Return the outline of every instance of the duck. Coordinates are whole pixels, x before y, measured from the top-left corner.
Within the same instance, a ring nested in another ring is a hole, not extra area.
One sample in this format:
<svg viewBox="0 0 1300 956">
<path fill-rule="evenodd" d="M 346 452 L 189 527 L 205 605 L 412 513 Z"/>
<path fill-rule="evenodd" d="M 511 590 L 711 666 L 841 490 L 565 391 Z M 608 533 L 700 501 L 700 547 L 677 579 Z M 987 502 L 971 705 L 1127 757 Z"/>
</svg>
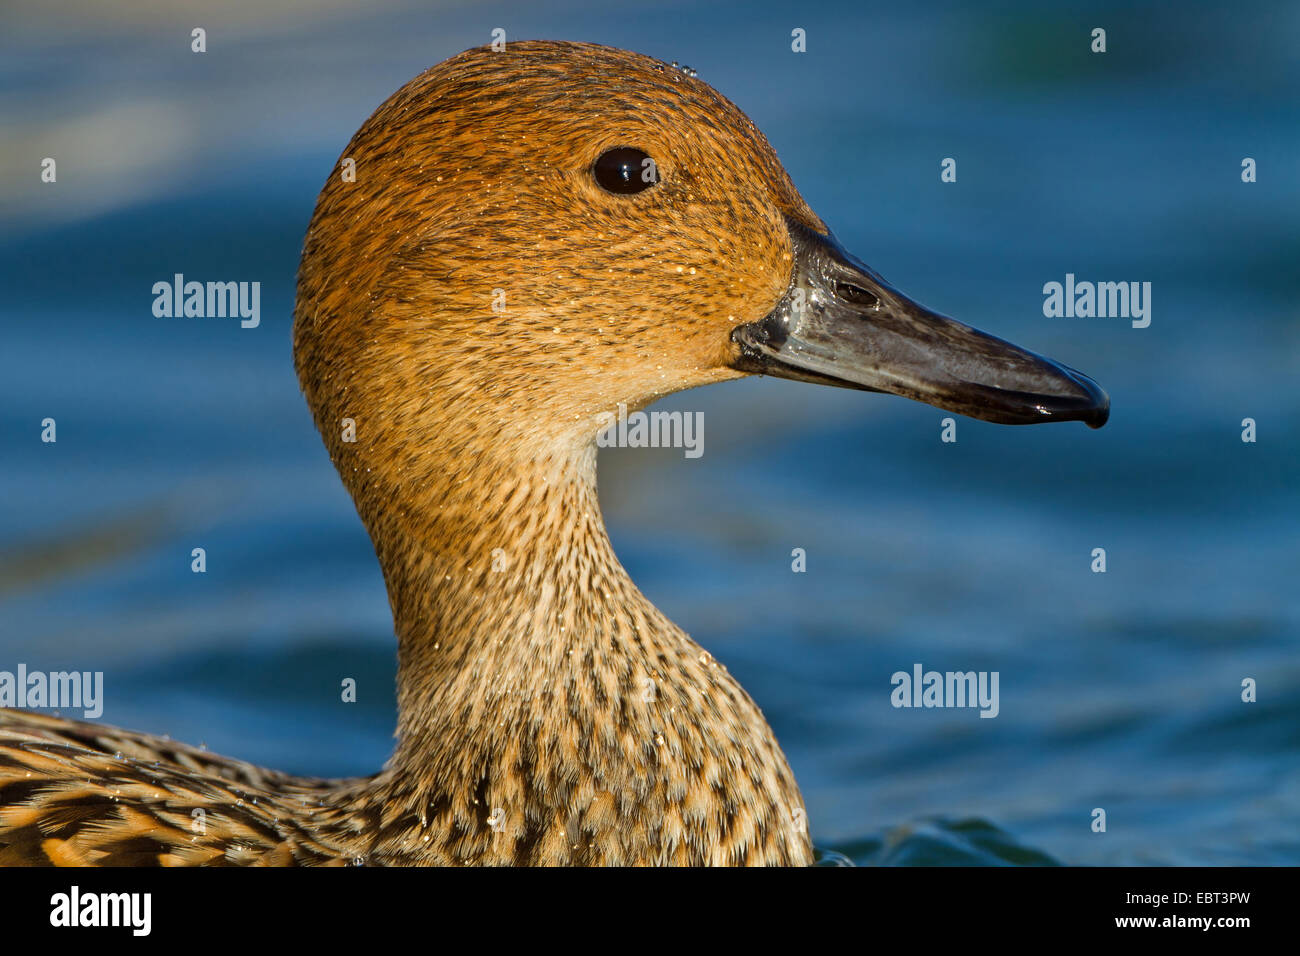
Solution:
<svg viewBox="0 0 1300 956">
<path fill-rule="evenodd" d="M 336 780 L 296 777 L 151 735 L 13 709 L 0 711 L 0 865 L 576 865 L 809 865 L 814 859 L 805 804 L 784 753 L 758 706 L 721 663 L 658 610 L 636 587 L 614 552 L 597 502 L 596 437 L 619 406 L 638 411 L 674 392 L 755 375 L 896 395 L 997 424 L 1106 423 L 1110 398 L 1087 375 L 919 306 L 850 254 L 802 198 L 765 137 L 742 111 L 693 72 L 647 56 L 590 43 L 525 41 L 467 50 L 418 75 L 386 100 L 354 135 L 320 193 L 303 244 L 293 317 L 293 357 L 302 391 L 327 450 L 368 532 L 383 574 L 397 635 L 397 725 L 391 758 L 374 776 Z"/>
</svg>

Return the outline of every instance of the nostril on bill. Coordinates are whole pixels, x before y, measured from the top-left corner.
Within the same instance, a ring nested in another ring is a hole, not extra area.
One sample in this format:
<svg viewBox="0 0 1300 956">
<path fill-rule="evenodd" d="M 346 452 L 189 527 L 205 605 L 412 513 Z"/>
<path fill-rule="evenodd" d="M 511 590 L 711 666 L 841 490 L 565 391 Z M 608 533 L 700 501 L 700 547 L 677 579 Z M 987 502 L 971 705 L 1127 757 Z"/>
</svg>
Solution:
<svg viewBox="0 0 1300 956">
<path fill-rule="evenodd" d="M 857 285 L 845 282 L 836 282 L 835 287 L 836 296 L 846 302 L 860 307 L 875 308 L 879 306 L 880 300 L 875 294 Z"/>
</svg>

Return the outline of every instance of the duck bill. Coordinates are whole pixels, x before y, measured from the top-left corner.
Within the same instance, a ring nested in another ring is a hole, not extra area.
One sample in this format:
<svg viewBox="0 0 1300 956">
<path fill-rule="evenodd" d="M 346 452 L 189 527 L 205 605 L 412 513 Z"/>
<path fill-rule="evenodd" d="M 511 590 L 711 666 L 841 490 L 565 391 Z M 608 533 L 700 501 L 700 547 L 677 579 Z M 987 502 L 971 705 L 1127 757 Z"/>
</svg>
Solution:
<svg viewBox="0 0 1300 956">
<path fill-rule="evenodd" d="M 825 237 L 795 222 L 789 223 L 796 258 L 790 287 L 768 317 L 734 329 L 732 337 L 741 349 L 734 366 L 739 370 L 811 382 L 894 394 L 971 417 L 1005 425 L 1077 420 L 1099 429 L 1109 416 L 1109 397 L 1092 379 L 1061 364 L 933 312 L 906 297 L 845 251 L 829 233 Z"/>
</svg>

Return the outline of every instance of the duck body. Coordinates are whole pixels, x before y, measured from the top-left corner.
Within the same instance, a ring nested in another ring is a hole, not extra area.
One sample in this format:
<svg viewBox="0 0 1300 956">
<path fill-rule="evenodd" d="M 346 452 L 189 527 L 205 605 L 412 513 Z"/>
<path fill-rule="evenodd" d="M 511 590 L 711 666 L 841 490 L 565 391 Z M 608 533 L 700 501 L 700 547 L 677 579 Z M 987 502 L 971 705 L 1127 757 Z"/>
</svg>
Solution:
<svg viewBox="0 0 1300 956">
<path fill-rule="evenodd" d="M 295 823 L 312 819 L 330 785 L 321 781 L 301 780 L 151 735 L 6 708 L 0 710 L 0 866 L 146 866 L 344 864 L 343 846 Z"/>
<path fill-rule="evenodd" d="M 843 251 L 800 197 L 763 136 L 737 108 L 702 81 L 651 58 L 590 44 L 535 42 L 466 51 L 412 80 L 378 109 L 343 151 L 357 175 L 328 178 L 304 242 L 294 322 L 294 364 L 319 432 L 371 538 L 386 581 L 398 642 L 398 739 L 390 761 L 375 777 L 328 781 L 291 777 L 145 735 L 14 711 L 0 711 L 0 864 L 803 865 L 813 861 L 803 800 L 771 727 L 726 669 L 646 600 L 619 563 L 605 529 L 596 495 L 596 437 L 611 411 L 642 408 L 670 392 L 758 373 L 903 395 L 994 421 L 1105 420 L 1104 392 L 1075 372 L 918 307 Z"/>
</svg>

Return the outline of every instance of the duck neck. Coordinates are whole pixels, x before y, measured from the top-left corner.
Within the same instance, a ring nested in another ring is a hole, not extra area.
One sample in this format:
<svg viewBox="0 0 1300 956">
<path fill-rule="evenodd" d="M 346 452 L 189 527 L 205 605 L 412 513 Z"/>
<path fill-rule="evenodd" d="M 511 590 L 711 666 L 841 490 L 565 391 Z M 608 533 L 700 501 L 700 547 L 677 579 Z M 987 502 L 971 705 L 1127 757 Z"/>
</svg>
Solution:
<svg viewBox="0 0 1300 956">
<path fill-rule="evenodd" d="M 594 442 L 585 442 L 573 454 L 535 455 L 510 463 L 479 454 L 465 473 L 450 468 L 419 483 L 418 503 L 392 487 L 381 508 L 375 496 L 358 496 L 383 565 L 399 637 L 397 746 L 385 772 L 365 785 L 362 801 L 374 810 L 382 843 L 386 820 L 397 828 L 396 851 L 429 862 L 463 858 L 507 862 L 808 862 L 810 853 L 797 786 L 781 751 L 757 707 L 727 671 L 657 610 L 637 589 L 617 560 L 604 527 L 596 497 Z M 511 839 L 496 839 L 487 814 L 508 818 Z M 601 835 L 584 844 L 581 833 Z"/>
<path fill-rule="evenodd" d="M 613 683 L 582 702 L 585 706 L 610 705 L 609 697 L 639 691 L 654 675 L 637 667 L 663 650 L 694 645 L 637 590 L 614 553 L 601 516 L 596 494 L 595 447 L 588 443 L 574 451 L 540 455 L 525 463 L 494 461 L 489 454 L 472 456 L 472 474 L 449 470 L 435 487 L 422 489 L 419 511 L 387 509 L 373 535 L 385 575 L 398 635 L 398 743 L 391 766 L 425 768 L 468 750 L 448 739 L 483 740 L 500 721 L 571 707 L 577 678 L 584 687 L 607 679 Z"/>
</svg>

